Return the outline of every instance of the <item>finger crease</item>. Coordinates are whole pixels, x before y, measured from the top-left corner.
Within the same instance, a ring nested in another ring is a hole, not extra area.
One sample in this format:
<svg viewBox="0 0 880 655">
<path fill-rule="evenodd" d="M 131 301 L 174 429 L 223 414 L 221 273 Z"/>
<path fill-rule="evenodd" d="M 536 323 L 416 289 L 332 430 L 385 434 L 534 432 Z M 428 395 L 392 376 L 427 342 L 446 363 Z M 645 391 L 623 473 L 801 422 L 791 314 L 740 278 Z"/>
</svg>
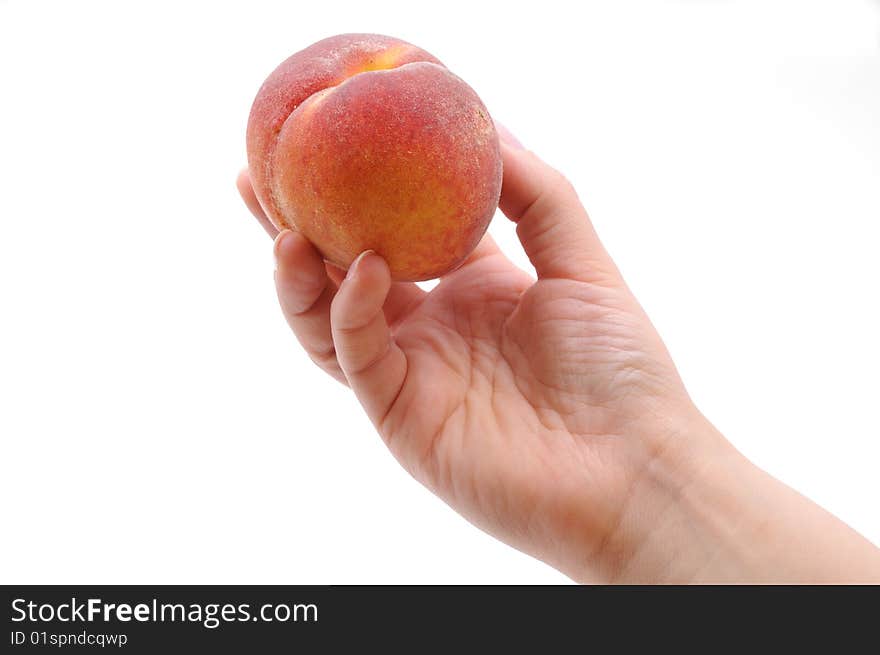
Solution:
<svg viewBox="0 0 880 655">
<path fill-rule="evenodd" d="M 361 366 L 354 370 L 350 371 L 350 375 L 363 375 L 369 372 L 373 368 L 375 367 L 387 356 L 391 349 L 391 339 L 389 338 L 383 350 L 377 355 L 371 358 L 366 364 Z"/>
</svg>

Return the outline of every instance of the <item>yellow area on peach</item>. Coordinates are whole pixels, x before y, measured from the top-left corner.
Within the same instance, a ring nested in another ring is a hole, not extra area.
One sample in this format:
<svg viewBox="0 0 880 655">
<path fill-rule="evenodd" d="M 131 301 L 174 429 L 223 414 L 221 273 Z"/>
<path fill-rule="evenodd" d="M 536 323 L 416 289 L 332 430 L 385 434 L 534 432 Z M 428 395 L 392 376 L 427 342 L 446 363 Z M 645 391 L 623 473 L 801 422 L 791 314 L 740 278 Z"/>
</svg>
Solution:
<svg viewBox="0 0 880 655">
<path fill-rule="evenodd" d="M 339 86 L 358 74 L 376 71 L 383 71 L 398 68 L 406 53 L 414 49 L 407 44 L 400 44 L 388 48 L 382 52 L 372 54 L 360 64 L 349 68 L 345 71 L 345 75 L 334 84 L 314 93 L 303 101 L 293 113 L 299 115 L 301 120 L 304 115 L 311 114 L 326 97 Z"/>
<path fill-rule="evenodd" d="M 360 73 L 373 71 L 386 70 L 396 68 L 406 52 L 413 48 L 407 44 L 399 44 L 387 48 L 384 52 L 372 54 L 364 61 L 360 64 L 347 71 L 348 76 L 352 76 Z"/>
</svg>

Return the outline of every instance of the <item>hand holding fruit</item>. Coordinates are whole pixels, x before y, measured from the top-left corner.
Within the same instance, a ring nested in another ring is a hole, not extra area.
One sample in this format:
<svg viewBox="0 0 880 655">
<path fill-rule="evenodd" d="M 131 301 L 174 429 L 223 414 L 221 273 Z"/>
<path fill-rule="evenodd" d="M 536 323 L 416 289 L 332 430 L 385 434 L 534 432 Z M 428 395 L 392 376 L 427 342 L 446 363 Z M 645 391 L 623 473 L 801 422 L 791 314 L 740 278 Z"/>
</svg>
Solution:
<svg viewBox="0 0 880 655">
<path fill-rule="evenodd" d="M 499 207 L 513 223 L 538 279 L 512 265 L 487 235 L 467 254 L 483 233 L 497 197 L 499 145 L 487 113 L 471 91 L 423 52 L 401 42 L 377 37 L 335 37 L 292 57 L 271 76 L 254 105 L 248 140 L 250 170 L 238 178 L 245 204 L 275 238 L 277 292 L 284 315 L 303 347 L 323 370 L 351 387 L 392 453 L 414 477 L 480 528 L 582 581 L 819 581 L 880 580 L 878 550 L 853 530 L 749 463 L 709 423 L 693 405 L 660 338 L 600 242 L 572 186 L 557 172 L 507 138 L 500 144 L 504 175 Z M 402 280 L 442 275 L 430 293 Z M 449 122 L 434 124 L 425 106 Z"/>
</svg>

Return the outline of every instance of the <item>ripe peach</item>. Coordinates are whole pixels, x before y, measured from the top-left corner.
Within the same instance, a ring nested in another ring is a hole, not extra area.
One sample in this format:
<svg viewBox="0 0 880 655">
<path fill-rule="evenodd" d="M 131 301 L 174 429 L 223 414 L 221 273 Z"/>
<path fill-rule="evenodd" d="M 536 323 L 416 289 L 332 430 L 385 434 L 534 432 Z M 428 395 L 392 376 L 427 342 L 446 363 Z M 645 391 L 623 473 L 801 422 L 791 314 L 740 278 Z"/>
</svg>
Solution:
<svg viewBox="0 0 880 655">
<path fill-rule="evenodd" d="M 488 226 L 498 202 L 502 172 L 498 138 L 490 115 L 474 91 L 430 54 L 406 42 L 380 35 L 346 34 L 322 40 L 288 58 L 265 80 L 252 106 L 247 129 L 248 162 L 255 192 L 270 219 L 278 228 L 293 228 L 304 234 L 329 261 L 346 268 L 361 251 L 372 249 L 386 259 L 395 280 L 426 280 L 452 271 L 476 246 Z"/>
</svg>

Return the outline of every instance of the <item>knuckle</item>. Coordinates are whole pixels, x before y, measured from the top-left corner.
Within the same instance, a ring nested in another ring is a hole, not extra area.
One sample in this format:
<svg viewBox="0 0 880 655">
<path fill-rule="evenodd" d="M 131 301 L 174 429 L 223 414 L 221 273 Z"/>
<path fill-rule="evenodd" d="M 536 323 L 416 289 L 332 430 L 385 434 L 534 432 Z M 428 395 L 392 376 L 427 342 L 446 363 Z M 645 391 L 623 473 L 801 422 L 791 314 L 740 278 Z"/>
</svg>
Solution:
<svg viewBox="0 0 880 655">
<path fill-rule="evenodd" d="M 355 294 L 340 292 L 336 296 L 331 304 L 331 324 L 334 332 L 346 335 L 360 331 L 370 326 L 381 312 L 381 303 L 376 307 L 369 297 L 359 296 Z"/>
<path fill-rule="evenodd" d="M 330 371 L 339 368 L 339 365 L 335 349 L 331 347 L 329 350 L 323 351 L 312 351 L 308 353 L 311 360 L 322 369 Z"/>
<path fill-rule="evenodd" d="M 314 307 L 321 298 L 326 287 L 326 279 L 322 280 L 311 277 L 301 272 L 293 274 L 279 289 L 279 294 L 289 313 L 296 316 L 306 313 Z"/>
</svg>

